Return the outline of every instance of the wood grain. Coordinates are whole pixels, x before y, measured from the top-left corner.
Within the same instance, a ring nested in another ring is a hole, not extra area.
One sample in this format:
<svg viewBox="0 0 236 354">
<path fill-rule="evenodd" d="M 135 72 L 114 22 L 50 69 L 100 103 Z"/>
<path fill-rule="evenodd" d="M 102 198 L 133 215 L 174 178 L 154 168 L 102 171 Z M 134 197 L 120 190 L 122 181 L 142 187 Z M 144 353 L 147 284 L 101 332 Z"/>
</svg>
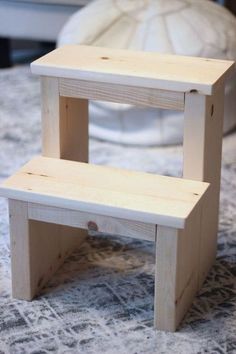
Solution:
<svg viewBox="0 0 236 354">
<path fill-rule="evenodd" d="M 164 90 L 154 89 L 143 87 L 136 87 L 125 85 L 97 82 L 87 81 L 83 80 L 65 79 L 59 79 L 59 88 L 61 96 L 80 98 L 113 102 L 136 105 L 139 106 L 155 107 L 165 109 L 180 110 L 184 110 L 184 93 Z"/>
<path fill-rule="evenodd" d="M 201 258 L 200 262 L 201 266 L 199 288 L 201 286 L 213 263 L 214 263 L 216 255 L 218 224 L 220 183 L 221 174 L 222 137 L 223 133 L 224 91 L 224 87 L 219 87 L 215 94 L 209 97 L 194 93 L 186 95 L 185 110 L 184 133 L 184 166 L 183 177 L 200 181 L 204 181 L 210 183 L 209 196 L 205 206 L 205 211 L 203 215 L 202 225 L 201 248 L 200 252 Z"/>
<path fill-rule="evenodd" d="M 13 200 L 9 200 L 9 216 L 11 248 L 11 266 L 12 288 L 12 296 L 19 299 L 31 300 L 32 298 L 31 271 L 30 273 L 30 236 L 28 216 L 28 211 L 27 202 L 17 201 Z"/>
<path fill-rule="evenodd" d="M 157 227 L 156 256 L 155 294 L 154 303 L 154 327 L 159 330 L 170 331 L 175 331 L 191 304 L 198 290 L 199 276 L 199 256 L 201 229 L 202 206 L 200 202 L 188 219 L 184 230 L 179 230 L 172 228 L 160 226 Z"/>
<path fill-rule="evenodd" d="M 112 235 L 116 235 L 125 236 L 138 239 L 142 239 L 150 241 L 155 241 L 155 225 L 151 224 L 147 224 L 140 221 L 136 221 L 136 222 L 123 219 L 83 212 L 67 209 L 51 207 L 39 204 L 29 203 L 28 206 L 28 215 L 29 219 L 34 220 L 53 223 L 61 225 L 69 225 L 74 227 L 81 228 L 86 230 L 107 233 Z"/>
<path fill-rule="evenodd" d="M 56 78 L 43 77 L 45 78 L 41 78 L 41 91 L 42 127 L 42 151 L 44 156 L 67 159 L 75 161 L 88 162 L 88 101 L 83 99 L 79 99 L 67 97 L 61 97 L 59 90 L 59 80 Z"/>
<path fill-rule="evenodd" d="M 60 233 L 62 229 L 59 225 L 47 224 L 40 222 L 29 220 L 28 209 L 28 203 L 14 200 L 9 200 L 10 231 L 11 241 L 11 258 L 12 280 L 12 296 L 17 299 L 32 300 L 39 292 L 42 287 L 46 284 L 53 274 L 60 266 L 71 250 L 68 247 L 68 241 L 65 246 L 65 240 L 61 237 Z"/>
<path fill-rule="evenodd" d="M 140 87 L 153 88 L 172 91 L 189 92 L 196 90 L 200 93 L 208 95 L 212 94 L 217 86 L 224 78 L 225 74 L 229 74 L 234 71 L 234 62 L 230 61 L 200 58 L 186 57 L 181 56 L 123 50 L 118 50 L 106 48 L 89 46 L 69 45 L 57 49 L 32 63 L 31 69 L 34 74 L 64 78 L 68 78 L 88 81 L 108 83 Z"/>
<path fill-rule="evenodd" d="M 65 208 L 126 219 L 175 227 L 184 228 L 185 222 L 191 212 L 207 189 L 209 185 L 205 183 L 177 178 L 156 175 L 140 172 L 129 171 L 121 169 L 63 160 L 41 157 L 37 157 L 32 160 L 6 181 L 0 188 L 1 195 L 7 197 L 45 205 Z"/>
<path fill-rule="evenodd" d="M 58 79 L 45 77 L 41 79 L 41 105 L 42 127 L 42 155 L 60 159 L 61 158 L 86 162 L 88 161 L 88 104 L 87 100 L 81 100 L 77 99 L 60 97 Z M 49 278 L 64 261 L 66 257 L 84 241 L 87 235 L 86 231 L 71 227 L 33 221 L 35 222 L 30 222 L 32 232 L 35 240 L 41 237 L 41 244 L 40 242 L 42 253 L 44 245 L 50 251 L 45 258 L 44 262 L 39 263 L 41 278 L 40 286 L 42 287 Z M 49 273 L 49 263 L 51 271 Z"/>
</svg>

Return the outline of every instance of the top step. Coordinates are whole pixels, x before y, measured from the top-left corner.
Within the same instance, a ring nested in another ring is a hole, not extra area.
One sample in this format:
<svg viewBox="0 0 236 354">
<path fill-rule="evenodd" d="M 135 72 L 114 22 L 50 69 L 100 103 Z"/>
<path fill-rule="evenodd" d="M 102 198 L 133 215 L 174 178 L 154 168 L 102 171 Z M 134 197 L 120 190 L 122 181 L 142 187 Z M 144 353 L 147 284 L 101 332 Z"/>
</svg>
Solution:
<svg viewBox="0 0 236 354">
<path fill-rule="evenodd" d="M 208 188 L 209 184 L 202 182 L 169 177 L 102 166 L 44 157 L 39 157 L 32 160 L 0 186 L 0 195 L 8 198 L 46 205 L 119 218 L 178 228 L 184 228 L 187 219 Z"/>
<path fill-rule="evenodd" d="M 35 61 L 31 65 L 32 73 L 44 76 L 50 76 L 77 79 L 89 81 L 118 84 L 181 92 L 189 92 L 195 90 L 202 94 L 209 95 L 213 94 L 218 84 L 228 75 L 235 70 L 233 61 L 188 57 L 173 55 L 166 55 L 148 52 L 140 52 L 124 50 L 118 50 L 106 48 L 89 46 L 69 45 L 55 50 Z"/>
</svg>

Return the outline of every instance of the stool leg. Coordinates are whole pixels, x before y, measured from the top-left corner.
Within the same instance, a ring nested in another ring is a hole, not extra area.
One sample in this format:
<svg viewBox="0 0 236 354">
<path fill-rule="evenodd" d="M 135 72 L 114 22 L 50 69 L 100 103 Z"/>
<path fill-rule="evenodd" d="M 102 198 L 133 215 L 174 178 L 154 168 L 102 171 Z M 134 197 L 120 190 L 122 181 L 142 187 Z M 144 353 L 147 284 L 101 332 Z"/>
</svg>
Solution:
<svg viewBox="0 0 236 354">
<path fill-rule="evenodd" d="M 82 162 L 88 162 L 88 100 L 75 98 L 65 97 L 60 96 L 59 87 L 59 80 L 56 78 L 43 77 L 45 78 L 41 78 L 41 94 L 42 116 L 42 150 L 43 156 L 70 160 Z"/>
<path fill-rule="evenodd" d="M 88 100 L 60 96 L 59 87 L 59 78 L 42 77 L 41 83 L 42 129 L 42 152 L 43 156 L 58 158 L 82 162 L 88 162 Z M 55 231 L 60 233 L 60 244 L 64 245 L 64 251 L 62 255 L 66 255 L 74 249 L 78 248 L 87 236 L 87 231 L 66 226 L 61 226 L 55 225 Z M 46 224 L 43 232 L 51 234 L 51 225 L 48 233 Z"/>
<path fill-rule="evenodd" d="M 60 237 L 61 227 L 57 225 L 34 221 L 28 219 L 28 203 L 14 200 L 9 200 L 10 229 L 11 245 L 12 282 L 12 297 L 20 299 L 31 300 L 48 281 L 53 274 L 64 261 L 65 257 L 68 256 L 69 252 L 74 249 L 74 243 L 71 244 L 71 249 L 63 243 L 65 239 Z"/>
<path fill-rule="evenodd" d="M 191 304 L 198 289 L 199 265 L 200 229 L 200 210 L 196 210 L 187 222 L 184 230 L 179 230 L 172 228 L 160 226 L 157 228 L 156 243 L 156 268 L 155 285 L 154 308 L 154 327 L 159 330 L 170 331 L 175 331 L 178 325 Z"/>
<path fill-rule="evenodd" d="M 158 227 L 156 242 L 156 267 L 155 284 L 154 307 L 154 327 L 159 330 L 171 331 L 175 331 L 176 327 L 176 308 L 175 304 L 176 296 L 176 287 L 177 265 L 178 232 L 178 230 L 166 227 Z"/>
<path fill-rule="evenodd" d="M 30 257 L 29 234 L 28 207 L 28 203 L 24 202 L 12 200 L 9 200 L 9 218 L 10 228 L 11 250 L 12 283 L 12 296 L 15 298 L 30 300 L 32 297 L 31 281 L 30 272 Z"/>
<path fill-rule="evenodd" d="M 200 267 L 199 288 L 200 288 L 206 276 L 215 260 L 216 255 L 218 224 L 219 201 L 221 170 L 221 158 L 222 142 L 223 124 L 224 102 L 224 87 L 220 86 L 212 96 L 206 96 L 196 93 L 186 93 L 185 98 L 184 142 L 184 167 L 183 178 L 207 182 L 211 184 L 206 205 L 206 211 L 203 215 L 200 257 Z"/>
<path fill-rule="evenodd" d="M 75 161 L 88 162 L 88 100 L 65 97 L 60 97 L 59 86 L 59 80 L 55 78 L 46 77 L 41 79 L 42 124 L 42 152 L 43 156 L 66 159 Z M 73 250 L 77 249 L 87 236 L 87 231 L 81 229 L 65 226 L 57 225 L 35 222 L 33 227 L 38 228 L 40 234 L 44 236 L 45 243 L 49 249 L 57 248 L 57 252 L 48 255 L 50 265 L 54 271 Z M 55 258 L 55 254 L 60 255 L 61 263 Z M 55 233 L 58 237 L 54 240 L 50 235 Z"/>
</svg>

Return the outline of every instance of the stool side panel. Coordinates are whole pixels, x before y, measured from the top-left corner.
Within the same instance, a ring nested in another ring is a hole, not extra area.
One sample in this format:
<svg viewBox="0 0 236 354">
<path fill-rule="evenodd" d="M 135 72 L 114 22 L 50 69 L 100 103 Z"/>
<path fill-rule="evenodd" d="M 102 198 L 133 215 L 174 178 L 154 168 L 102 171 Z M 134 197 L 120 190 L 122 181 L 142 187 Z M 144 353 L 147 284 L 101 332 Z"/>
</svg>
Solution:
<svg viewBox="0 0 236 354">
<path fill-rule="evenodd" d="M 199 253 L 200 249 L 201 227 L 202 205 L 200 202 L 187 221 L 184 230 L 178 230 L 173 228 L 160 226 L 157 227 L 156 256 L 156 271 L 155 288 L 154 311 L 154 324 L 157 329 L 172 332 L 176 330 L 190 306 L 198 290 L 200 263 L 200 258 Z"/>
<path fill-rule="evenodd" d="M 210 187 L 205 202 L 203 217 L 202 216 L 201 249 L 200 253 L 201 257 L 201 270 L 200 274 L 199 287 L 201 286 L 215 260 L 216 255 L 218 224 L 219 202 L 221 171 L 222 141 L 223 127 L 224 97 L 224 86 L 220 86 L 214 95 L 209 97 L 205 97 L 195 93 L 186 94 L 184 133 L 184 166 L 183 177 L 210 183 Z"/>
</svg>

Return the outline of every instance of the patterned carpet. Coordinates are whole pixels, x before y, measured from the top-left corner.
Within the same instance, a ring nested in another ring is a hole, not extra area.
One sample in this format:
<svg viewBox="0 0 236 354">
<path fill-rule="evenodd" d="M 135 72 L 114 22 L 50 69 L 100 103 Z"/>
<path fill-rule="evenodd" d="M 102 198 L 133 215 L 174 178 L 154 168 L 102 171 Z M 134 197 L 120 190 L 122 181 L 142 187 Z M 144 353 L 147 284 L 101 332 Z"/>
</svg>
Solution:
<svg viewBox="0 0 236 354">
<path fill-rule="evenodd" d="M 236 135 L 230 135 L 224 139 L 220 222 L 217 260 L 209 276 L 180 327 L 179 331 L 173 334 L 152 330 L 153 314 L 154 267 L 154 248 L 152 243 L 133 240 L 126 238 L 102 235 L 94 237 L 90 236 L 80 249 L 69 258 L 36 300 L 30 303 L 22 301 L 12 300 L 10 284 L 10 263 L 7 206 L 5 200 L 0 201 L 0 353 L 25 354 L 64 353 L 119 354 L 164 353 L 188 354 L 219 353 L 236 353 L 236 177 Z M 32 156 L 40 153 L 40 113 L 39 86 L 37 78 L 31 76 L 26 66 L 19 66 L 12 69 L 0 71 L 0 180 L 4 179 Z M 91 161 L 101 164 L 113 165 L 170 175 L 180 175 L 182 168 L 182 147 L 150 148 L 127 147 L 91 140 L 90 145 Z"/>
</svg>

